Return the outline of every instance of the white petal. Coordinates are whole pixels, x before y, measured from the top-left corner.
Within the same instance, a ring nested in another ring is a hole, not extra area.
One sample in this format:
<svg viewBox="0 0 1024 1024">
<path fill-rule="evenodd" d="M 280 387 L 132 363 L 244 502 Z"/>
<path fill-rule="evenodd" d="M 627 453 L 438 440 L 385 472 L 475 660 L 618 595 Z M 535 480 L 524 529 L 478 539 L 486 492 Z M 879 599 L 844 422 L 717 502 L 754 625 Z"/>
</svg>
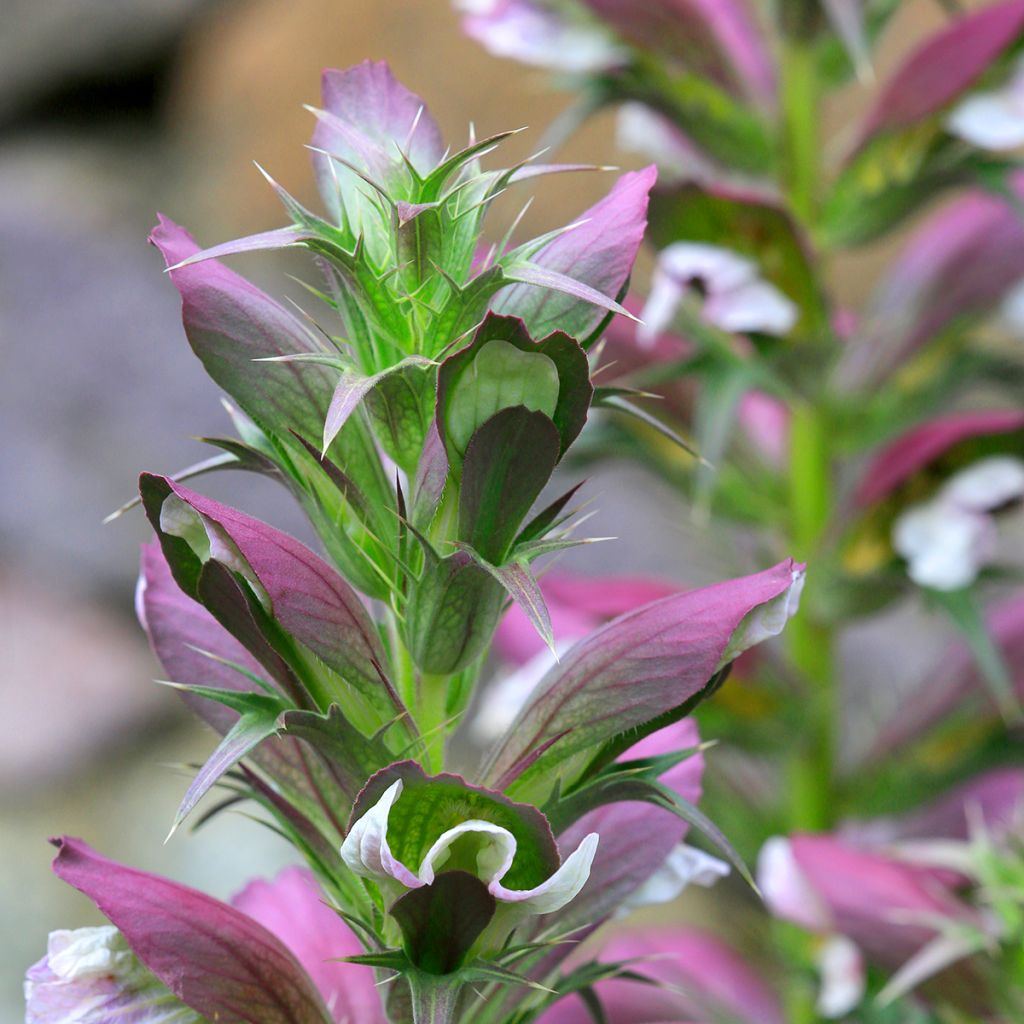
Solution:
<svg viewBox="0 0 1024 1024">
<path fill-rule="evenodd" d="M 793 921 L 813 931 L 825 931 L 831 926 L 831 918 L 821 898 L 813 888 L 796 861 L 788 838 L 776 836 L 768 839 L 762 847 L 758 857 L 757 870 L 757 880 L 767 905 L 776 916 Z"/>
<path fill-rule="evenodd" d="M 949 132 L 980 148 L 998 151 L 1010 150 L 1024 145 L 1024 112 L 1018 99 L 1011 93 L 987 92 L 968 97 L 955 107 L 947 119 L 946 126 Z"/>
<path fill-rule="evenodd" d="M 912 507 L 897 519 L 893 528 L 892 539 L 895 550 L 906 559 L 908 575 L 919 585 L 945 591 L 960 589 L 973 583 L 980 569 L 993 554 L 996 538 L 994 524 L 989 516 L 968 510 L 951 502 L 939 500 Z"/>
<path fill-rule="evenodd" d="M 972 511 L 987 511 L 1024 497 L 1024 461 L 1010 456 L 993 456 L 976 462 L 952 476 L 941 491 L 941 497 Z"/>
<path fill-rule="evenodd" d="M 136 959 L 117 929 L 111 925 L 70 930 L 62 930 L 51 933 L 48 940 L 48 962 L 52 971 L 64 981 L 80 980 L 103 975 L 121 976 L 134 967 Z"/>
<path fill-rule="evenodd" d="M 637 327 L 636 337 L 639 344 L 644 347 L 652 346 L 659 335 L 670 327 L 688 287 L 673 276 L 656 269 L 653 278 L 650 292 L 641 314 L 641 322 Z"/>
<path fill-rule="evenodd" d="M 818 952 L 817 965 L 821 979 L 821 987 L 817 1004 L 818 1013 L 829 1019 L 845 1016 L 860 1003 L 865 993 L 866 981 L 864 962 L 859 948 L 849 939 L 841 935 L 833 935 L 827 939 Z"/>
<path fill-rule="evenodd" d="M 512 865 L 518 844 L 513 834 L 506 829 L 490 822 L 473 819 L 459 824 L 443 833 L 428 850 L 421 863 L 418 874 L 424 884 L 432 884 L 437 869 L 443 866 L 448 859 L 450 846 L 463 835 L 473 834 L 487 837 L 477 855 L 477 877 L 487 883 L 502 879 Z"/>
<path fill-rule="evenodd" d="M 658 269 L 682 283 L 700 280 L 709 296 L 736 289 L 757 279 L 756 267 L 751 261 L 725 248 L 701 243 L 677 242 L 668 246 L 658 255 Z"/>
<path fill-rule="evenodd" d="M 529 912 L 542 915 L 560 909 L 573 899 L 584 886 L 589 877 L 592 864 L 598 845 L 599 837 L 597 833 L 590 833 L 581 842 L 575 851 L 565 860 L 557 871 L 544 882 L 530 890 L 509 890 L 502 886 L 499 881 L 492 882 L 487 888 L 498 901 L 515 903 Z"/>
<path fill-rule="evenodd" d="M 742 621 L 733 635 L 718 665 L 718 669 L 729 663 L 746 650 L 768 639 L 779 635 L 790 618 L 797 613 L 806 573 L 804 569 L 797 569 L 792 571 L 791 584 L 782 594 L 751 611 Z"/>
<path fill-rule="evenodd" d="M 731 290 L 710 296 L 704 307 L 704 317 L 722 330 L 734 333 L 756 332 L 780 336 L 787 334 L 795 325 L 798 315 L 797 307 L 775 286 L 763 281 L 752 281 Z"/>
<path fill-rule="evenodd" d="M 1019 338 L 1024 336 L 1024 280 L 1011 289 L 1004 297 L 1000 312 L 1000 316 L 1007 329 Z"/>
<path fill-rule="evenodd" d="M 375 805 L 354 823 L 341 846 L 341 856 L 346 865 L 358 876 L 373 878 L 393 878 L 409 888 L 416 888 L 426 884 L 392 855 L 387 838 L 388 821 L 391 808 L 401 794 L 403 785 L 401 780 L 397 780 L 385 792 Z"/>
<path fill-rule="evenodd" d="M 616 916 L 622 916 L 642 907 L 667 903 L 679 896 L 689 884 L 696 884 L 708 888 L 730 873 L 729 865 L 723 861 L 691 846 L 680 844 L 668 856 L 662 866 L 628 897 L 618 910 Z"/>
</svg>

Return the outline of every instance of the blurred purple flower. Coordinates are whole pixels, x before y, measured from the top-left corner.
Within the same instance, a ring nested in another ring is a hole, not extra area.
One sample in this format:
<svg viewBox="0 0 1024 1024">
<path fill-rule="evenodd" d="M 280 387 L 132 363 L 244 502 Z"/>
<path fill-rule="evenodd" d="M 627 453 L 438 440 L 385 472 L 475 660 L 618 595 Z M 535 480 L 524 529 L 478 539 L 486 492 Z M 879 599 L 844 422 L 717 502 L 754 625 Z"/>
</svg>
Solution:
<svg viewBox="0 0 1024 1024">
<path fill-rule="evenodd" d="M 511 58 L 525 63 L 568 73 L 602 72 L 629 62 L 629 53 L 597 19 L 588 18 L 583 10 L 573 11 L 567 4 L 558 9 L 535 0 L 456 0 L 456 7 L 462 14 L 462 29 L 495 56 Z"/>
<path fill-rule="evenodd" d="M 597 983 L 595 988 L 611 1024 L 654 1024 L 664 1022 L 728 1020 L 741 1024 L 783 1024 L 784 1018 L 780 1001 L 769 985 L 750 968 L 747 959 L 708 933 L 693 929 L 662 927 L 643 927 L 617 932 L 603 945 L 600 959 L 604 962 L 638 961 L 629 965 L 629 969 L 661 984 L 653 985 L 618 978 Z M 590 1024 L 593 1017 L 579 998 L 574 995 L 558 1002 L 540 1018 L 539 1024 Z"/>
<path fill-rule="evenodd" d="M 885 85 L 875 100 L 860 131 L 856 148 L 859 149 L 880 132 L 909 126 L 935 113 L 950 104 L 966 91 L 1006 49 L 1016 41 L 1024 24 L 1024 1 L 1007 0 L 962 15 L 944 26 L 912 53 Z"/>
<path fill-rule="evenodd" d="M 1016 409 L 982 410 L 955 413 L 930 420 L 915 427 L 885 445 L 870 461 L 855 491 L 854 500 L 858 506 L 864 507 L 880 501 L 906 482 L 909 478 L 943 455 L 957 444 L 970 439 L 1024 430 L 1024 412 Z"/>
<path fill-rule="evenodd" d="M 999 712 L 993 701 L 991 688 L 980 671 L 975 657 L 965 642 L 957 640 L 940 651 L 933 668 L 926 673 L 918 686 L 904 702 L 899 714 L 892 717 L 881 731 L 870 756 L 878 756 L 902 747 L 955 713 L 968 713 L 978 718 L 997 717 Z M 1024 594 L 1018 593 L 987 609 L 986 629 L 1010 671 L 1013 689 L 1019 700 L 1024 700 Z"/>
<path fill-rule="evenodd" d="M 582 0 L 584 5 L 615 29 L 624 39 L 643 49 L 668 56 L 689 70 L 705 75 L 727 90 L 763 106 L 771 107 L 775 101 L 776 77 L 774 61 L 757 23 L 742 0 L 647 0 L 642 5 L 625 0 Z"/>
<path fill-rule="evenodd" d="M 885 274 L 883 283 L 873 297 L 860 332 L 846 346 L 837 371 L 841 383 L 848 388 L 872 386 L 893 372 L 952 322 L 992 314 L 993 308 L 1024 275 L 1024 224 L 1011 200 L 974 191 L 954 199 L 926 220 L 912 235 Z M 1018 171 L 1008 181 L 1015 194 L 1024 191 L 1024 179 Z"/>
</svg>

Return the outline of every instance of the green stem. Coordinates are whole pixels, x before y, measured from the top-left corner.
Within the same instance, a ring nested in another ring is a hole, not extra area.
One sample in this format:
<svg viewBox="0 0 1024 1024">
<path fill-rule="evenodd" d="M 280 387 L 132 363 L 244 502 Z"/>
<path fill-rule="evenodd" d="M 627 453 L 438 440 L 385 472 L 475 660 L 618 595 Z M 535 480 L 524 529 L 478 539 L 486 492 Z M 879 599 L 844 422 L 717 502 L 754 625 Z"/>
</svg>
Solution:
<svg viewBox="0 0 1024 1024">
<path fill-rule="evenodd" d="M 819 410 L 805 403 L 792 409 L 790 455 L 790 506 L 791 540 L 794 557 L 811 562 L 808 582 L 799 612 L 789 624 L 785 634 L 792 663 L 808 687 L 810 695 L 803 738 L 792 745 L 787 780 L 791 828 L 799 830 L 822 830 L 830 826 L 834 813 L 834 791 L 835 735 L 838 723 L 833 660 L 834 639 L 829 628 L 814 619 L 815 594 L 818 583 L 813 568 L 831 512 L 831 477 L 827 425 Z"/>
<path fill-rule="evenodd" d="M 446 675 L 434 675 L 423 673 L 418 676 L 415 709 L 415 718 L 424 746 L 424 760 L 428 769 L 435 773 L 442 771 L 444 767 L 448 712 L 447 707 L 450 678 Z"/>
<path fill-rule="evenodd" d="M 816 62 L 815 50 L 807 41 L 791 40 L 787 46 L 782 64 L 783 71 L 782 94 L 784 134 L 784 160 L 790 201 L 793 211 L 808 229 L 813 226 L 817 211 L 820 149 Z"/>
<path fill-rule="evenodd" d="M 451 976 L 438 976 L 426 974 L 417 970 L 411 970 L 406 975 L 410 988 L 413 1020 L 413 1024 L 450 1024 L 455 1018 L 455 1012 L 461 987 Z"/>
</svg>

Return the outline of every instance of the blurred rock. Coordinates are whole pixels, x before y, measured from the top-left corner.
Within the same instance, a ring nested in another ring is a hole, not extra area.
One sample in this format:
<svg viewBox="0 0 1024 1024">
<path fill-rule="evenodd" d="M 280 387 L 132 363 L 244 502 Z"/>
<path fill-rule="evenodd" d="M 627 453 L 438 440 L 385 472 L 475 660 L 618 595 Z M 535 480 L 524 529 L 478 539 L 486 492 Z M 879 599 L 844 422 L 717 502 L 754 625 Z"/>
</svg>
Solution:
<svg viewBox="0 0 1024 1024">
<path fill-rule="evenodd" d="M 154 720 L 176 712 L 184 716 L 174 695 L 151 682 L 157 670 L 141 632 L 96 602 L 78 600 L 75 594 L 7 573 L 0 576 L 0 648 L 4 653 L 3 682 L 5 741 L 0 747 L 0 786 L 8 796 L 64 781 L 103 751 L 104 755 L 150 731 Z"/>
<path fill-rule="evenodd" d="M 3 0 L 3 30 L 0 34 L 0 121 L 65 87 L 90 79 L 114 79 L 130 74 L 157 62 L 201 9 L 212 5 L 210 0 L 47 0 Z"/>
<path fill-rule="evenodd" d="M 158 150 L 133 155 L 112 142 L 88 144 L 54 135 L 0 149 L 0 345 L 6 370 L 0 377 L 0 479 L 0 558 L 9 563 L 15 557 L 26 572 L 61 581 L 61 586 L 117 589 L 127 607 L 136 570 L 137 544 L 149 534 L 138 511 L 105 528 L 101 519 L 134 493 L 138 473 L 144 469 L 173 472 L 210 454 L 189 437 L 224 433 L 229 426 L 218 393 L 189 349 L 181 327 L 180 302 L 156 252 L 144 241 L 158 190 L 146 172 L 158 165 Z M 254 506 L 258 515 L 278 508 L 288 524 L 288 503 L 267 483 L 235 476 L 203 486 L 243 504 L 255 494 L 272 492 L 268 502 Z M 124 181 L 113 173 L 123 155 Z"/>
</svg>

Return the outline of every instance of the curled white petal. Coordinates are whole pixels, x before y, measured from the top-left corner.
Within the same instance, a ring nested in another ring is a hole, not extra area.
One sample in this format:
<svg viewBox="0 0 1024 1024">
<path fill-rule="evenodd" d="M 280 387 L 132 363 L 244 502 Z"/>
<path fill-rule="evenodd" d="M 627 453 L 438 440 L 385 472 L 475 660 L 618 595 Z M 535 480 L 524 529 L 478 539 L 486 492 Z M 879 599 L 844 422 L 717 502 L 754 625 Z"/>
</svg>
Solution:
<svg viewBox="0 0 1024 1024">
<path fill-rule="evenodd" d="M 442 866 L 448 858 L 451 846 L 463 835 L 471 834 L 485 837 L 476 856 L 478 877 L 487 884 L 503 877 L 511 867 L 517 850 L 517 842 L 513 834 L 505 828 L 486 821 L 474 819 L 459 824 L 443 833 L 432 845 L 425 855 L 417 874 L 424 884 L 431 884 L 434 880 L 436 870 Z"/>
<path fill-rule="evenodd" d="M 965 98 L 953 108 L 946 121 L 946 127 L 949 132 L 980 148 L 997 151 L 1011 150 L 1024 145 L 1024 61 L 1018 61 L 1015 69 L 1003 87 L 995 90 L 977 92 Z"/>
<path fill-rule="evenodd" d="M 637 327 L 637 339 L 641 346 L 648 347 L 654 343 L 658 335 L 670 327 L 687 289 L 685 284 L 666 274 L 656 271 L 653 278 L 650 292 L 642 311 L 641 323 Z"/>
<path fill-rule="evenodd" d="M 27 971 L 24 983 L 27 1024 L 108 1024 L 112 1021 L 130 1021 L 134 1024 L 201 1024 L 199 1016 L 174 997 L 163 984 L 140 963 L 119 931 L 110 925 L 72 930 L 61 930 L 50 933 L 46 956 Z"/>
<path fill-rule="evenodd" d="M 531 913 L 543 914 L 555 911 L 569 903 L 580 891 L 587 882 L 599 840 L 598 833 L 589 833 L 580 843 L 576 850 L 563 862 L 558 870 L 545 881 L 530 890 L 510 890 L 501 885 L 499 880 L 493 881 L 487 888 L 498 901 L 515 903 Z"/>
<path fill-rule="evenodd" d="M 819 949 L 816 960 L 821 982 L 817 1006 L 818 1013 L 828 1019 L 843 1017 L 854 1009 L 862 1000 L 866 989 L 866 973 L 862 955 L 856 944 L 847 937 L 837 934 L 829 937 Z"/>
<path fill-rule="evenodd" d="M 390 811 L 402 793 L 402 781 L 398 780 L 389 787 L 375 804 L 353 824 L 341 847 L 342 860 L 354 873 L 363 877 L 394 880 L 409 888 L 416 888 L 433 883 L 437 872 L 449 858 L 452 846 L 463 836 L 474 835 L 483 838 L 476 855 L 478 877 L 487 884 L 488 890 L 498 901 L 515 903 L 531 913 L 546 913 L 559 909 L 575 897 L 588 879 L 598 841 L 596 832 L 586 836 L 577 848 L 548 879 L 529 890 L 511 890 L 502 885 L 501 881 L 512 867 L 517 850 L 517 840 L 509 830 L 485 820 L 471 819 L 445 831 L 430 847 L 415 873 L 393 855 L 387 837 Z"/>
<path fill-rule="evenodd" d="M 1002 302 L 1000 317 L 1007 329 L 1018 338 L 1024 337 L 1024 282 L 1020 282 L 1007 292 Z"/>
<path fill-rule="evenodd" d="M 362 877 L 377 878 L 391 878 L 410 888 L 419 888 L 425 883 L 393 856 L 387 838 L 388 819 L 392 807 L 402 793 L 403 783 L 398 779 L 385 792 L 375 805 L 355 822 L 349 831 L 341 847 L 341 855 L 344 862 L 354 873 Z"/>
<path fill-rule="evenodd" d="M 605 70 L 623 64 L 629 55 L 600 24 L 566 16 L 561 12 L 541 8 L 524 0 L 457 0 L 456 5 L 465 16 L 464 27 L 467 33 L 478 41 L 493 55 L 515 59 L 532 65 L 579 73 Z"/>
<path fill-rule="evenodd" d="M 730 867 L 724 861 L 684 843 L 675 847 L 660 867 L 620 905 L 617 916 L 622 916 L 640 908 L 670 902 L 678 896 L 691 884 L 710 887 L 730 873 Z"/>
<path fill-rule="evenodd" d="M 661 271 L 681 282 L 700 281 L 709 294 L 717 294 L 738 288 L 757 279 L 756 267 L 751 261 L 725 248 L 701 243 L 677 242 L 666 247 L 659 255 L 658 266 Z"/>
<path fill-rule="evenodd" d="M 72 930 L 61 930 L 51 933 L 48 939 L 47 957 L 50 969 L 65 981 L 81 980 L 102 975 L 122 976 L 134 969 L 136 959 L 116 927 L 110 925 Z"/>
</svg>

